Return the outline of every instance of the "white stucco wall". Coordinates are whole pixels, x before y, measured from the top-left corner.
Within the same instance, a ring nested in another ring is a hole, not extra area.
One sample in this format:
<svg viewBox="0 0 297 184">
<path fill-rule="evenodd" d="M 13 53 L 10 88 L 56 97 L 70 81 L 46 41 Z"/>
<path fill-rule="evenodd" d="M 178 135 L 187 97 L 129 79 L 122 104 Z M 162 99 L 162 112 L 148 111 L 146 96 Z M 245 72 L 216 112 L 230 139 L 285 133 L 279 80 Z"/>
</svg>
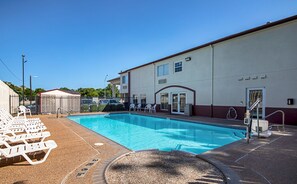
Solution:
<svg viewBox="0 0 297 184">
<path fill-rule="evenodd" d="M 16 93 L 8 86 L 2 81 L 0 79 L 0 107 L 5 109 L 8 112 L 15 113 L 16 111 L 16 109 L 19 105 L 19 95 Z M 10 97 L 11 96 L 13 97 Z"/>
<path fill-rule="evenodd" d="M 169 74 L 161 77 L 156 77 L 156 91 L 157 91 L 167 86 L 173 85 L 177 85 L 187 87 L 192 89 L 196 91 L 196 103 L 201 105 L 210 104 L 210 97 L 209 95 L 211 91 L 211 76 L 210 74 L 211 70 L 211 66 L 209 62 L 211 58 L 211 52 L 210 48 L 206 47 L 201 49 L 184 54 L 156 63 L 155 71 L 157 70 L 157 66 L 168 63 L 169 65 Z M 183 68 L 181 72 L 174 72 L 174 62 L 182 61 Z M 163 84 L 158 84 L 158 79 L 167 79 L 167 83 Z M 181 92 L 185 90 L 182 88 L 174 88 L 172 92 Z M 185 61 L 186 57 L 191 57 L 191 61 Z M 190 92 L 186 95 L 193 95 Z M 159 101 L 158 97 L 156 100 Z"/>
<path fill-rule="evenodd" d="M 213 68 L 214 73 L 213 106 L 246 106 L 246 92 L 247 88 L 256 88 L 261 87 L 265 88 L 266 103 L 266 107 L 270 107 L 297 108 L 297 91 L 297 20 L 282 24 L 228 40 L 213 45 L 213 59 L 214 63 Z M 154 100 L 154 93 L 163 88 L 172 85 L 178 85 L 190 88 L 196 91 L 196 105 L 211 105 L 212 93 L 211 85 L 212 83 L 212 50 L 211 46 L 202 48 L 155 63 L 131 70 L 131 90 L 130 96 L 135 95 L 146 94 L 148 103 Z M 157 66 L 167 63 L 169 64 L 169 75 L 157 77 Z M 170 93 L 187 91 L 187 104 L 191 96 L 191 92 L 181 88 L 167 88 L 159 93 L 166 92 Z M 174 62 L 183 61 L 183 71 L 174 73 Z M 295 99 L 295 105 L 287 105 L 287 98 Z M 158 84 L 159 79 L 165 79 L 168 81 L 164 84 Z M 157 93 L 156 102 L 160 104 L 160 94 Z M 191 61 L 186 62 L 185 57 L 191 57 Z"/>
<path fill-rule="evenodd" d="M 297 30 L 297 21 L 284 24 L 226 41 L 214 45 L 214 63 L 214 105 L 222 105 L 239 106 L 242 100 L 246 106 L 246 88 L 265 87 L 266 93 L 266 107 L 278 107 L 297 108 L 296 104 L 288 106 L 287 103 L 287 98 L 293 98 L 297 99 L 297 38 L 296 34 Z M 266 79 L 261 79 L 261 76 L 267 75 Z M 245 80 L 249 78 L 250 76 L 250 80 Z M 242 77 L 244 79 L 239 81 Z"/>
<path fill-rule="evenodd" d="M 145 94 L 146 96 L 146 102 L 149 103 L 154 103 L 154 75 L 155 77 L 154 69 L 154 65 L 149 65 L 133 70 L 130 73 L 130 87 L 131 91 L 130 92 L 130 96 L 137 95 L 138 97 L 138 103 L 140 103 L 140 96 L 141 94 Z"/>
<path fill-rule="evenodd" d="M 128 73 L 124 73 L 120 75 L 120 93 L 125 94 L 123 93 L 128 93 L 128 85 L 129 81 L 128 77 Z M 126 78 L 126 83 L 124 84 L 123 85 L 122 81 L 123 83 L 122 78 L 124 75 Z"/>
</svg>

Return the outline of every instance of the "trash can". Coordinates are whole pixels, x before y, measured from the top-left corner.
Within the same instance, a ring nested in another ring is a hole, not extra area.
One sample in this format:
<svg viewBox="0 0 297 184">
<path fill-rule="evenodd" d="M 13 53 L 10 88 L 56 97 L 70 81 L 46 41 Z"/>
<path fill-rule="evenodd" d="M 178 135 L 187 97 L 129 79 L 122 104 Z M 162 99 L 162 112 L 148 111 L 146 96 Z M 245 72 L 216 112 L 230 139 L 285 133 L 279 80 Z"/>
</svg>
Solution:
<svg viewBox="0 0 297 184">
<path fill-rule="evenodd" d="M 185 110 L 184 114 L 188 116 L 192 116 L 192 104 L 186 104 L 185 106 Z"/>
</svg>

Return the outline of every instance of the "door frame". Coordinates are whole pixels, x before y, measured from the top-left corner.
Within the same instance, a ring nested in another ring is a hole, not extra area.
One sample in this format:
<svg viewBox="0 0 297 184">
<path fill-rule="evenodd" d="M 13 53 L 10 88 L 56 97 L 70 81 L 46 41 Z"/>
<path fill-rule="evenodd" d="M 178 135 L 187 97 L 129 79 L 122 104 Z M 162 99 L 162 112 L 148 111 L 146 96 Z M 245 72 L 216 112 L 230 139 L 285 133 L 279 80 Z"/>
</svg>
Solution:
<svg viewBox="0 0 297 184">
<path fill-rule="evenodd" d="M 180 94 L 185 94 L 185 105 L 187 102 L 187 93 L 185 92 L 172 92 L 171 95 L 171 100 L 170 98 L 171 102 L 171 113 L 174 114 L 184 114 L 184 112 L 180 112 Z M 175 95 L 176 93 L 178 98 L 177 105 L 177 112 L 173 112 L 173 95 Z"/>
<path fill-rule="evenodd" d="M 266 110 L 266 88 L 264 87 L 250 87 L 252 88 L 247 87 L 246 90 L 246 106 L 247 110 L 249 107 L 249 103 L 250 99 L 249 98 L 249 94 L 251 90 L 262 90 L 262 101 L 261 105 L 262 109 L 262 119 L 265 119 L 266 113 L 265 108 Z"/>
</svg>

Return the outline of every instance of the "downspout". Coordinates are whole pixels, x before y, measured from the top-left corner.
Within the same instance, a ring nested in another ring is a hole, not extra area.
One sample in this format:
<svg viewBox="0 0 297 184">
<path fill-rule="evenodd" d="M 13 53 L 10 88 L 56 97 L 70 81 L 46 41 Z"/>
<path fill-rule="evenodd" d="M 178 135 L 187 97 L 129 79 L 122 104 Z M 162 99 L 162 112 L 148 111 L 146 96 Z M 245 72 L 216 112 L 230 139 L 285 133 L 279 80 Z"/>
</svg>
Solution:
<svg viewBox="0 0 297 184">
<path fill-rule="evenodd" d="M 211 106 L 210 108 L 211 112 L 210 116 L 213 117 L 213 111 L 214 95 L 214 47 L 211 43 L 210 48 L 211 46 Z"/>
<path fill-rule="evenodd" d="M 130 74 L 130 70 L 128 73 L 128 103 L 129 105 L 131 103 L 130 99 L 131 101 L 131 96 L 130 98 L 131 94 L 131 83 Z"/>
<path fill-rule="evenodd" d="M 156 104 L 156 94 L 155 96 L 156 88 L 156 84 L 155 86 L 156 82 L 155 84 L 156 79 L 155 70 L 155 63 L 153 63 L 153 67 L 154 71 L 153 73 L 154 77 L 154 83 L 153 81 L 154 89 L 153 87 L 154 91 L 153 90 L 154 98 L 154 104 Z"/>
</svg>

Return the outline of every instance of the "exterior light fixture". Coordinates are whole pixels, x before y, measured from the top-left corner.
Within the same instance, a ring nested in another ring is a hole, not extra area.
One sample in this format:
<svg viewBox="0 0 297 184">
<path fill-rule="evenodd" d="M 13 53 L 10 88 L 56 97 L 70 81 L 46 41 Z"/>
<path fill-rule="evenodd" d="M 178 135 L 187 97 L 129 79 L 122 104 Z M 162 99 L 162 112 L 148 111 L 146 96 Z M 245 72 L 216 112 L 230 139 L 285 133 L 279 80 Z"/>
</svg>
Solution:
<svg viewBox="0 0 297 184">
<path fill-rule="evenodd" d="M 186 56 L 185 61 L 191 61 L 191 57 L 187 57 Z"/>
</svg>

